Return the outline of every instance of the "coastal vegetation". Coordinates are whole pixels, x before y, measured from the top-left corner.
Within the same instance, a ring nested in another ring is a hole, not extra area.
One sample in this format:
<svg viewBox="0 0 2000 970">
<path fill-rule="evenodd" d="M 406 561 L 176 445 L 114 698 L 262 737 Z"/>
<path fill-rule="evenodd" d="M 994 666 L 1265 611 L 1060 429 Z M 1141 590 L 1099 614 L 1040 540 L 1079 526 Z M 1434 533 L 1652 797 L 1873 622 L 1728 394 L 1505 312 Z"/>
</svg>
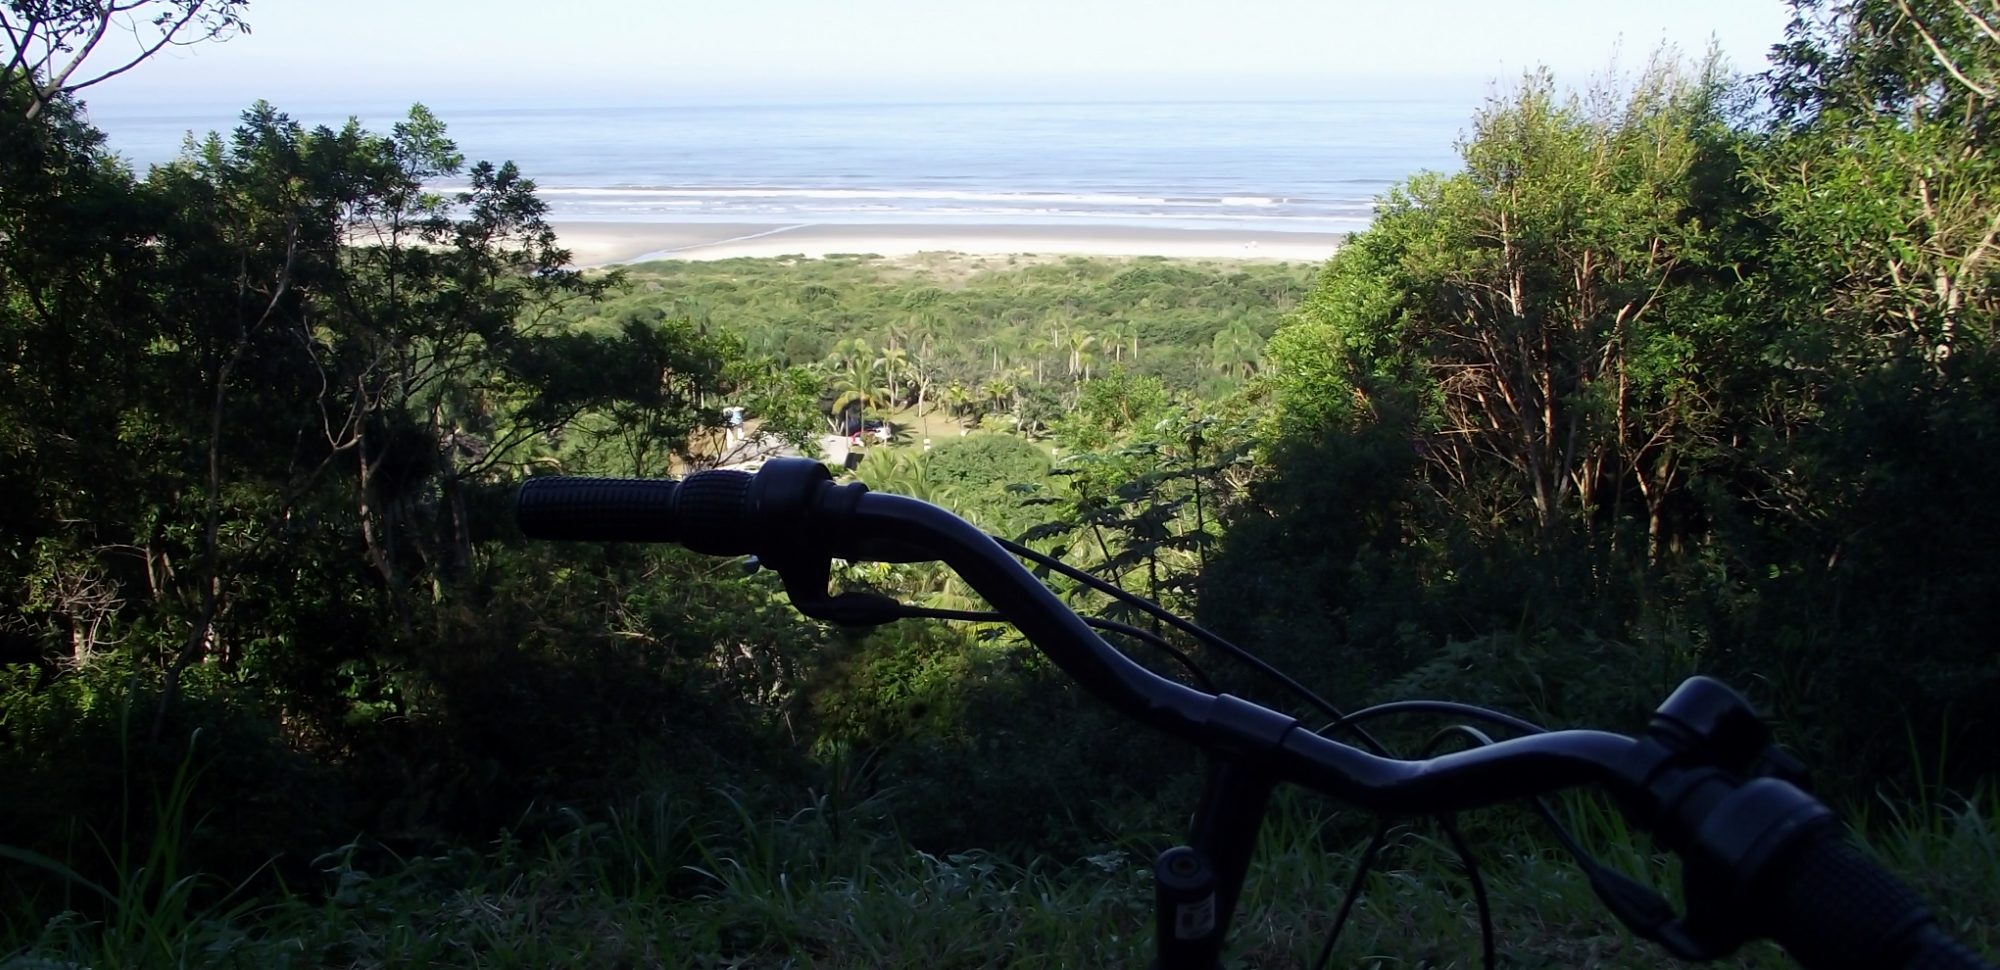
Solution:
<svg viewBox="0 0 2000 970">
<path fill-rule="evenodd" d="M 1862 838 L 1937 904 L 1954 933 L 1991 953 L 2000 901 L 2000 653 L 1995 653 L 2000 412 L 2000 144 L 2000 20 L 1961 0 L 1802 2 L 1775 70 L 1753 79 L 1670 59 L 1578 94 L 1531 73 L 1471 118 L 1457 171 L 1413 174 L 1327 265 L 1020 256 L 747 260 L 573 271 L 528 172 L 461 156 L 443 121 L 419 106 L 389 131 L 304 127 L 263 102 L 168 165 L 131 172 L 48 68 L 15 62 L 0 85 L 0 666 L 0 967 L 381 964 L 771 966 L 1141 965 L 1149 946 L 1151 856 L 1176 840 L 1200 784 L 1194 758 L 1101 709 L 1004 627 L 910 620 L 867 632 L 827 628 L 791 612 L 774 578 L 671 548 L 529 543 L 505 515 L 510 491 L 530 474 L 663 474 L 730 460 L 724 407 L 742 407 L 756 440 L 808 454 L 875 422 L 890 430 L 838 468 L 873 487 L 922 497 L 1209 624 L 1343 705 L 1427 695 L 1497 706 L 1551 725 L 1631 730 L 1682 676 L 1715 672 L 1753 695 Z M 1655 967 L 1671 961 L 1625 934 L 1527 813 L 1501 809 L 1459 820 L 1477 851 L 1509 965 Z M 1294 792 L 1276 804 L 1234 938 L 1242 965 L 1310 965 L 1376 822 Z M 1476 965 L 1480 923 L 1461 863 L 1431 819 L 1397 819 L 1332 959 L 1342 966 Z M 1610 807 L 1578 792 L 1557 807 L 1606 862 L 1668 880 L 1667 862 Z M 937 567 L 853 563 L 836 581 L 946 610 L 978 603 Z M 1277 705 L 1284 698 L 1200 644 L 1180 643 L 1229 691 Z M 1077 609 L 1142 623 L 1082 584 L 1050 578 Z M 1775 950 L 1751 949 L 1740 966 L 1785 966 Z"/>
</svg>

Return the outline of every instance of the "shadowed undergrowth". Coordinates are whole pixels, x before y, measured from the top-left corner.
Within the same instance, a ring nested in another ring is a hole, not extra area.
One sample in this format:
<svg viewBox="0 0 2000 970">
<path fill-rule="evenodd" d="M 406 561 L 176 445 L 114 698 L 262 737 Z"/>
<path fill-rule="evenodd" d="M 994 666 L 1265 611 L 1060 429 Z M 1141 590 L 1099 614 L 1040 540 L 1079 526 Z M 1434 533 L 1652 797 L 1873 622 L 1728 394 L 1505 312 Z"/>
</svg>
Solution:
<svg viewBox="0 0 2000 970">
<path fill-rule="evenodd" d="M 71 874 L 71 905 L 9 906 L 1 967 L 364 967 L 389 965 L 791 967 L 1143 966 L 1151 951 L 1150 858 L 1168 835 L 1131 834 L 1083 857 L 1016 859 L 979 851 L 941 856 L 917 850 L 897 834 L 884 797 L 847 804 L 822 795 L 789 815 L 767 816 L 728 792 L 642 797 L 598 814 L 564 810 L 556 827 L 533 841 L 504 834 L 482 849 L 403 859 L 357 842 L 317 859 L 319 885 L 280 886 L 253 899 L 178 868 L 177 848 L 203 821 L 174 812 L 196 780 L 185 771 L 175 781 L 146 857 L 116 859 L 117 883 L 103 887 Z M 1501 963 L 1510 967 L 1664 967 L 1678 964 L 1616 926 L 1567 857 L 1540 843 L 1528 812 L 1500 808 L 1461 819 L 1491 897 Z M 1275 805 L 1235 923 L 1232 966 L 1308 967 L 1324 940 L 1372 828 L 1365 818 L 1290 792 Z M 1432 823 L 1395 824 L 1331 959 L 1339 967 L 1478 967 L 1479 921 L 1464 867 Z M 1952 931 L 1990 952 L 1995 940 L 1987 915 L 2000 906 L 2000 799 L 1988 795 L 1960 804 L 1928 803 L 1868 820 L 1870 843 L 1939 907 Z M 1607 807 L 1577 795 L 1557 807 L 1586 845 L 1607 862 L 1671 886 L 1669 867 Z M 1727 965 L 1776 968 L 1791 964 L 1761 944 Z M 55 865 L 10 852 L 9 862 Z"/>
</svg>

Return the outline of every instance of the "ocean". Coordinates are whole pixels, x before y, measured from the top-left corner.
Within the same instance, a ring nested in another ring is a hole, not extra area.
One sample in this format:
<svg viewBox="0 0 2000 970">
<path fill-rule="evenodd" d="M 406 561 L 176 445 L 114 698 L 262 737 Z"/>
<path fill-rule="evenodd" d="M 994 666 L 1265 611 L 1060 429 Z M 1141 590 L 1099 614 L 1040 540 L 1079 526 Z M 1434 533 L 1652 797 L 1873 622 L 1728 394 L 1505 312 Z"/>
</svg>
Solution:
<svg viewBox="0 0 2000 970">
<path fill-rule="evenodd" d="M 432 107 L 470 160 L 514 161 L 537 183 L 554 221 L 934 225 L 1111 225 L 1343 233 L 1366 227 L 1375 198 L 1413 171 L 1456 168 L 1455 144 L 1476 105 L 1460 100 L 1343 100 L 1259 103 L 1102 103 L 689 106 L 596 108 Z M 139 110 L 127 107 L 90 114 L 113 148 L 141 168 L 176 156 L 186 133 L 230 129 L 235 112 L 182 107 Z M 387 130 L 401 110 L 293 111 L 304 124 L 338 124 L 352 113 L 373 130 Z"/>
</svg>

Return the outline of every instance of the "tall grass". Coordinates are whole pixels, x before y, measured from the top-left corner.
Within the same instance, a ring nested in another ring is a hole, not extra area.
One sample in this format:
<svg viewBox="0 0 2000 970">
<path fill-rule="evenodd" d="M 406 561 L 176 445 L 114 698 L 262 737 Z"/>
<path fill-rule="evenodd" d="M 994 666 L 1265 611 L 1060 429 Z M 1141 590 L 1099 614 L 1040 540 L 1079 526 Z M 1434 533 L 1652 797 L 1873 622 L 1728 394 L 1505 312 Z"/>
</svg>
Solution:
<svg viewBox="0 0 2000 970">
<path fill-rule="evenodd" d="M 119 833 L 87 833 L 111 875 L 107 884 L 86 877 L 64 862 L 21 848 L 0 844 L 0 857 L 44 878 L 16 878 L 12 883 L 22 897 L 2 914 L 7 941 L 33 940 L 22 951 L 33 951 L 37 960 L 62 966 L 125 967 L 213 965 L 225 961 L 246 940 L 240 928 L 254 922 L 260 903 L 244 897 L 248 881 L 231 886 L 203 873 L 184 870 L 184 846 L 202 820 L 189 818 L 189 806 L 201 771 L 197 766 L 198 730 L 163 790 L 145 792 L 150 811 L 136 812 L 128 749 L 121 749 L 125 785 L 121 792 Z M 28 958 L 17 951 L 6 966 L 27 965 Z M 143 820 L 150 820 L 147 833 L 134 831 Z M 121 724 L 121 737 L 129 737 L 129 724 Z"/>
<path fill-rule="evenodd" d="M 941 856 L 919 851 L 898 835 L 884 799 L 816 796 L 793 813 L 768 814 L 738 793 L 658 794 L 597 813 L 563 812 L 560 829 L 531 842 L 504 835 L 485 847 L 392 862 L 392 872 L 363 872 L 355 845 L 321 858 L 326 884 L 250 902 L 201 904 L 203 878 L 180 871 L 175 855 L 195 825 L 183 812 L 197 773 L 184 767 L 159 803 L 159 830 L 113 885 L 92 884 L 57 862 L 9 849 L 5 858 L 53 872 L 104 905 L 101 919 L 58 904 L 45 913 L 9 912 L 1 967 L 382 966 L 881 967 L 1144 966 L 1151 950 L 1150 836 L 1077 859 L 1014 859 L 980 851 Z M 1462 818 L 1492 901 L 1503 966 L 1637 968 L 1678 966 L 1657 948 L 1631 938 L 1597 902 L 1585 877 L 1531 828 L 1540 822 L 1524 811 L 1505 809 Z M 1232 966 L 1308 967 L 1328 931 L 1375 823 L 1303 794 L 1289 792 L 1275 802 L 1232 932 Z M 1465 867 L 1431 822 L 1415 820 L 1393 825 L 1330 963 L 1337 967 L 1478 967 L 1479 925 Z M 1942 906 L 1948 925 L 1974 945 L 1991 949 L 1990 914 L 2000 910 L 2000 800 L 1989 792 L 1957 803 L 1924 802 L 1866 819 L 1874 848 Z M 1600 860 L 1671 887 L 1672 867 L 1603 802 L 1581 797 L 1561 801 L 1557 812 Z M 1758 945 L 1724 966 L 1789 967 L 1774 949 Z"/>
</svg>

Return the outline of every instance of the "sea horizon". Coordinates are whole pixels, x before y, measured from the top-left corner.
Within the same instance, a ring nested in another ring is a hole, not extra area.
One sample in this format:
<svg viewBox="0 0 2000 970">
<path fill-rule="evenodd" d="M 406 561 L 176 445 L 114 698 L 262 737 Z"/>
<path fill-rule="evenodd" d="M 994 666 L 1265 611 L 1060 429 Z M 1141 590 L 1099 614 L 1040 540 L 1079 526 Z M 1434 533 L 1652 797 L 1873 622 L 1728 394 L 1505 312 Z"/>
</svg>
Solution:
<svg viewBox="0 0 2000 970">
<path fill-rule="evenodd" d="M 1265 232 L 1346 233 L 1367 227 L 1377 199 L 1395 183 L 1420 170 L 1455 167 L 1454 144 L 1475 107 L 1459 98 L 1369 97 L 1348 99 L 1157 101 L 1121 99 L 626 106 L 430 105 L 469 160 L 514 161 L 538 186 L 554 221 L 591 223 L 1026 226 L 1132 226 Z M 184 104 L 142 108 L 128 104 L 89 114 L 107 134 L 108 145 L 140 170 L 177 156 L 186 135 L 232 129 L 243 110 Z M 277 105 L 303 124 L 336 126 L 353 117 L 372 130 L 385 131 L 409 109 L 369 103 L 350 110 Z"/>
</svg>

